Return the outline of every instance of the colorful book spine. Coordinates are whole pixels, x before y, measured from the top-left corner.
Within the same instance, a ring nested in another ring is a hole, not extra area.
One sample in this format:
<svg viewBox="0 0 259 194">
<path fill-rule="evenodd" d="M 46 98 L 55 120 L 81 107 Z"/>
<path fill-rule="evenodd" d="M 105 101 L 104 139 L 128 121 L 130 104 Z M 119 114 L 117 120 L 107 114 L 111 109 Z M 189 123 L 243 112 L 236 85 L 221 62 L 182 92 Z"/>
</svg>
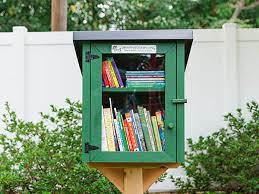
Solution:
<svg viewBox="0 0 259 194">
<path fill-rule="evenodd" d="M 111 113 L 111 109 L 109 108 L 104 108 L 103 111 L 104 118 L 104 122 L 106 130 L 106 134 L 108 149 L 110 151 L 116 151 L 115 145 L 115 141 L 114 136 L 112 120 Z"/>
<path fill-rule="evenodd" d="M 138 111 L 140 120 L 143 131 L 144 136 L 146 144 L 147 151 L 152 151 L 152 147 L 149 134 L 146 120 L 144 112 L 144 108 L 139 106 L 137 107 Z"/>
<path fill-rule="evenodd" d="M 157 120 L 159 130 L 161 142 L 163 152 L 164 151 L 165 151 L 166 146 L 165 141 L 164 127 L 164 123 L 162 118 L 162 114 L 161 111 L 159 111 L 155 113 Z"/>
<path fill-rule="evenodd" d="M 126 75 L 127 78 L 165 78 L 164 75 Z"/>
<path fill-rule="evenodd" d="M 123 140 L 122 139 L 120 130 L 119 125 L 117 119 L 114 119 L 114 125 L 117 138 L 119 149 L 119 151 L 124 151 L 124 147 Z"/>
<path fill-rule="evenodd" d="M 120 151 L 119 148 L 118 140 L 117 137 L 116 132 L 113 126 L 114 141 L 115 149 L 116 151 Z M 113 125 L 114 125 L 114 124 L 113 123 Z"/>
<path fill-rule="evenodd" d="M 102 74 L 104 85 L 105 87 L 109 87 L 109 83 L 107 75 L 105 68 L 105 65 L 103 61 L 102 68 Z"/>
<path fill-rule="evenodd" d="M 107 61 L 103 61 L 103 64 L 106 75 L 109 83 L 109 86 L 113 88 L 114 86 L 115 88 L 115 85 L 112 78 L 109 68 L 109 65 Z"/>
<path fill-rule="evenodd" d="M 104 119 L 103 108 L 102 106 L 102 139 L 101 150 L 104 151 L 108 151 L 108 147 L 107 143 L 106 132 Z"/>
<path fill-rule="evenodd" d="M 141 143 L 142 147 L 142 151 L 147 151 L 146 145 L 145 142 L 144 134 L 143 133 L 141 123 L 139 118 L 139 114 L 138 113 L 134 113 L 134 115 L 136 123 L 138 130 L 139 136 Z"/>
<path fill-rule="evenodd" d="M 141 78 L 127 78 L 127 81 L 163 81 L 166 79 L 164 78 L 150 78 L 144 77 L 146 78 L 143 77 L 139 77 Z"/>
<path fill-rule="evenodd" d="M 128 129 L 128 125 L 126 119 L 124 119 L 123 122 L 124 131 L 125 131 L 128 144 L 129 150 L 130 151 L 134 151 L 133 146 L 131 140 L 130 134 Z"/>
<path fill-rule="evenodd" d="M 152 126 L 149 115 L 149 111 L 147 111 L 144 107 L 144 112 L 147 123 L 148 130 L 151 142 L 152 150 L 155 151 L 156 151 L 155 141 L 154 138 Z"/>
<path fill-rule="evenodd" d="M 156 142 L 157 147 L 157 151 L 162 151 L 162 147 L 159 133 L 157 121 L 156 116 L 152 116 L 151 118 L 153 129 L 154 134 Z"/>
<path fill-rule="evenodd" d="M 132 83 L 128 83 L 127 81 L 127 86 L 130 87 L 162 87 L 160 88 L 165 87 L 165 83 L 164 82 L 162 83 L 147 83 L 149 84 L 145 83 L 138 82 Z"/>
<path fill-rule="evenodd" d="M 165 71 L 126 71 L 126 74 L 129 75 L 157 75 L 157 74 L 161 75 L 165 75 Z"/>
<path fill-rule="evenodd" d="M 111 74 L 112 79 L 115 86 L 115 87 L 119 88 L 119 84 L 114 70 L 112 65 L 111 61 L 107 61 L 107 62 L 109 66 L 109 70 Z"/>
<path fill-rule="evenodd" d="M 134 115 L 134 111 L 132 110 L 130 110 L 130 114 L 133 125 L 134 131 L 138 145 L 139 151 L 142 151 L 142 145 L 140 139 L 138 130 L 135 119 Z"/>
<path fill-rule="evenodd" d="M 118 120 L 118 125 L 120 132 L 120 133 L 122 140 L 124 151 L 129 151 L 126 137 L 123 126 L 121 116 L 122 115 L 118 112 L 117 112 L 116 108 L 114 108 L 116 116 L 117 122 Z"/>
<path fill-rule="evenodd" d="M 130 135 L 131 141 L 133 148 L 134 151 L 139 151 L 138 145 L 135 133 L 134 134 L 134 130 L 132 120 L 130 114 L 131 113 L 125 113 L 125 117 L 127 122 L 128 130 Z"/>
<path fill-rule="evenodd" d="M 124 85 L 120 74 L 116 64 L 113 58 L 111 58 L 111 62 L 114 70 L 119 83 L 120 88 L 121 87 L 124 87 Z"/>
</svg>

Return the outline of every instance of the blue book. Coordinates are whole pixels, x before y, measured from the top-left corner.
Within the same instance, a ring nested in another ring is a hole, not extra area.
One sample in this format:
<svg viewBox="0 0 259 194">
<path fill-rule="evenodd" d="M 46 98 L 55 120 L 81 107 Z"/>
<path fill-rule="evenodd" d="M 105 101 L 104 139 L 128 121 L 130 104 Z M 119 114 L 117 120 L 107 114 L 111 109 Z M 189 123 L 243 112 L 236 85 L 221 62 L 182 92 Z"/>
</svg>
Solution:
<svg viewBox="0 0 259 194">
<path fill-rule="evenodd" d="M 137 141 L 139 150 L 140 151 L 144 150 L 142 149 L 142 145 L 140 139 L 137 126 L 136 123 L 136 121 L 134 115 L 134 111 L 132 110 L 131 109 L 130 114 L 132 120 L 133 126 Z"/>
</svg>

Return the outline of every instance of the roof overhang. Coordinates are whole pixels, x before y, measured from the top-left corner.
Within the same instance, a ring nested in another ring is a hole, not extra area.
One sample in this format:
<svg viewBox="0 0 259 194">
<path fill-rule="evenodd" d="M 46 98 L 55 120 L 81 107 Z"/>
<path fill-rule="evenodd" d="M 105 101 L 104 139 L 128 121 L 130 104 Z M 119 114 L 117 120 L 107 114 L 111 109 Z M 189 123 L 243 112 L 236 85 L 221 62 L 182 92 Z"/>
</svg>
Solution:
<svg viewBox="0 0 259 194">
<path fill-rule="evenodd" d="M 185 64 L 187 64 L 187 62 L 189 55 L 193 39 L 193 31 L 189 29 L 178 29 L 174 30 L 129 30 L 107 31 L 77 31 L 73 32 L 73 38 L 76 51 L 78 60 L 81 68 L 82 54 L 82 43 L 86 41 L 121 41 L 119 42 L 128 41 L 164 41 L 162 42 L 168 41 L 172 41 L 183 40 L 185 44 Z"/>
</svg>

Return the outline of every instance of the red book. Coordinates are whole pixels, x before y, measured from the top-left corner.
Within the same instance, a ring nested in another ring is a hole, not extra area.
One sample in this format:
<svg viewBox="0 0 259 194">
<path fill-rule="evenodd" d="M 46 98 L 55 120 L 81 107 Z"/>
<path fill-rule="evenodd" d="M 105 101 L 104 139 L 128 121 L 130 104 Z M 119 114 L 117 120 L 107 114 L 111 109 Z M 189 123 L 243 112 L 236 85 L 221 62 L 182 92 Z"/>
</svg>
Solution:
<svg viewBox="0 0 259 194">
<path fill-rule="evenodd" d="M 107 75 L 106 76 L 105 65 L 103 61 L 102 68 L 102 78 L 103 76 L 104 85 L 105 87 L 109 87 L 109 83 Z"/>
<path fill-rule="evenodd" d="M 123 125 L 124 131 L 126 135 L 126 138 L 128 142 L 128 147 L 129 151 L 134 151 L 132 146 L 130 136 L 128 130 L 127 122 L 125 118 L 123 121 Z"/>
<path fill-rule="evenodd" d="M 139 151 L 138 146 L 138 145 L 136 137 L 134 130 L 132 121 L 130 113 L 125 113 L 125 117 L 127 122 L 128 129 L 131 140 L 132 145 L 133 149 L 133 151 Z"/>
<path fill-rule="evenodd" d="M 115 85 L 113 81 L 113 79 L 110 72 L 109 67 L 109 65 L 107 61 L 103 61 L 103 64 L 106 75 L 109 83 L 109 86 L 113 88 L 114 86 L 115 88 Z"/>
</svg>

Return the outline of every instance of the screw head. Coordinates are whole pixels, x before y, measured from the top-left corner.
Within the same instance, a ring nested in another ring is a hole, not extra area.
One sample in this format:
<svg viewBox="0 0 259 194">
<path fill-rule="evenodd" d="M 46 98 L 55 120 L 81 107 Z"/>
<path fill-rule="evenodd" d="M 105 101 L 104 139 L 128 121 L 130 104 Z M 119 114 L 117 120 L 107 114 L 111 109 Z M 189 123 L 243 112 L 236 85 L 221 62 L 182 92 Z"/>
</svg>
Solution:
<svg viewBox="0 0 259 194">
<path fill-rule="evenodd" d="M 173 123 L 169 123 L 168 126 L 169 129 L 173 129 L 174 125 Z"/>
</svg>

